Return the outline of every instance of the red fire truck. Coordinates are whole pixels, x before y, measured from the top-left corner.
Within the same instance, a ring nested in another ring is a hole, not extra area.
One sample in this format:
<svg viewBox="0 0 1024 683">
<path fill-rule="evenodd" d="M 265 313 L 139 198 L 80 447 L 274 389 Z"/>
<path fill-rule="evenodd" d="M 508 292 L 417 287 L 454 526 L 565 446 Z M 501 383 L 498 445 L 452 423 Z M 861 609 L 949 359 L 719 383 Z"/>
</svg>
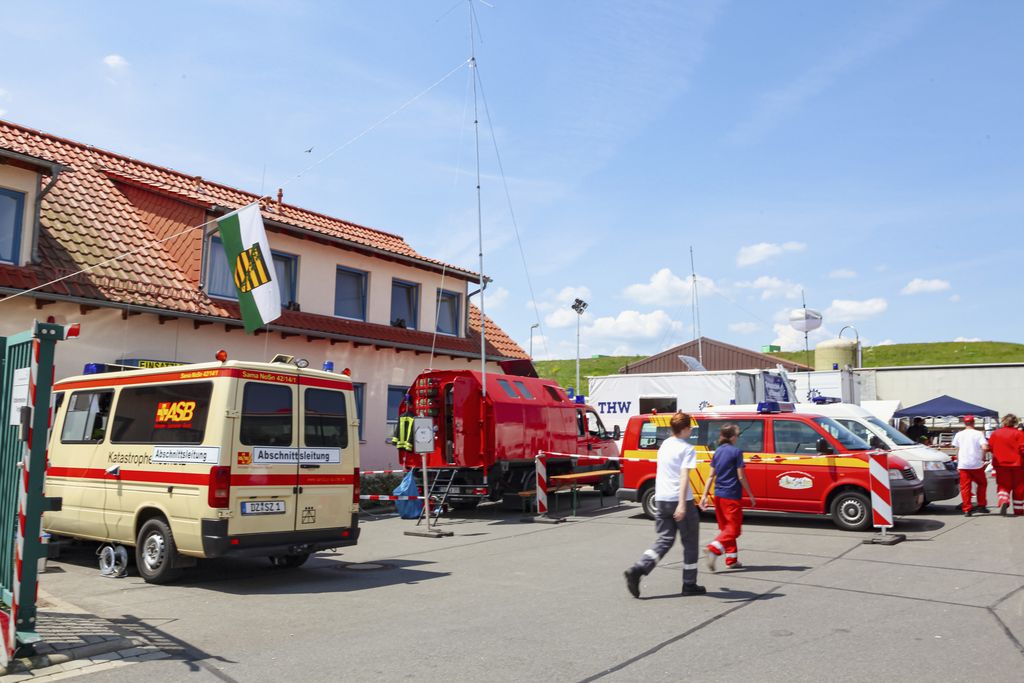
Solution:
<svg viewBox="0 0 1024 683">
<path fill-rule="evenodd" d="M 555 381 L 524 376 L 486 373 L 486 394 L 483 390 L 483 373 L 471 370 L 441 370 L 422 373 L 414 382 L 400 408 L 399 435 L 395 440 L 403 467 L 420 469 L 423 465 L 423 453 L 413 453 L 409 433 L 402 437 L 403 419 L 429 417 L 433 423 L 434 450 L 426 454 L 431 490 L 446 490 L 446 499 L 455 509 L 472 509 L 483 499 L 500 500 L 503 496 L 533 489 L 535 485 L 535 456 L 540 451 L 610 457 L 618 457 L 619 427 L 607 432 L 593 407 L 573 401 Z M 549 475 L 616 469 L 616 461 L 589 460 L 579 465 L 575 459 L 554 457 L 546 461 Z M 607 495 L 614 495 L 619 483 L 618 474 L 579 478 L 578 483 L 594 485 Z"/>
</svg>

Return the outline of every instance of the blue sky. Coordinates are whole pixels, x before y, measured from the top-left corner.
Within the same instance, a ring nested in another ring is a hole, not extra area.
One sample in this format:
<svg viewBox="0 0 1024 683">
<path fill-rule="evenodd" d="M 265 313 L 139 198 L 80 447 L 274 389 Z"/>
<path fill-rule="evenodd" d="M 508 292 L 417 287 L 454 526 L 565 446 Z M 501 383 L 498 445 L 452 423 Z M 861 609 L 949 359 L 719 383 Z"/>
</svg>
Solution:
<svg viewBox="0 0 1024 683">
<path fill-rule="evenodd" d="M 1024 261 L 1024 174 L 1023 3 L 1013 2 L 671 2 L 493 0 L 475 5 L 482 39 L 476 48 L 482 82 L 536 299 L 532 299 L 481 100 L 485 270 L 492 278 L 487 312 L 526 349 L 532 323 L 536 357 L 568 358 L 575 355 L 575 295 L 591 304 L 582 321 L 582 355 L 655 352 L 693 337 L 688 248 L 695 250 L 703 335 L 751 348 L 770 343 L 802 348 L 802 337 L 784 323 L 803 291 L 826 320 L 816 338 L 828 338 L 850 323 L 869 344 L 966 339 L 1024 341 L 1019 265 Z M 14 3 L 5 8 L 0 37 L 8 56 L 0 70 L 0 109 L 6 119 L 243 188 L 270 193 L 284 184 L 287 202 L 401 234 L 420 252 L 476 270 L 478 252 L 470 75 L 467 6 L 454 0 L 315 2 L 237 0 L 205 3 Z M 414 103 L 297 179 L 295 175 L 394 111 L 454 69 L 454 73 Z"/>
</svg>

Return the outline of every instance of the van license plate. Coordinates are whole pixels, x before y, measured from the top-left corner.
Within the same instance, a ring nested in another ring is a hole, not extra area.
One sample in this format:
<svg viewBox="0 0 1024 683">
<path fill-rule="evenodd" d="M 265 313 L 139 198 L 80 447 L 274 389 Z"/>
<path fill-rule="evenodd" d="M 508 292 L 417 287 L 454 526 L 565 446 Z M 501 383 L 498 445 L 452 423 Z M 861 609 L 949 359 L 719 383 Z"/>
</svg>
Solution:
<svg viewBox="0 0 1024 683">
<path fill-rule="evenodd" d="M 269 501 L 246 501 L 241 503 L 241 514 L 246 515 L 277 514 L 281 514 L 285 513 L 285 501 L 281 500 L 273 500 Z"/>
</svg>

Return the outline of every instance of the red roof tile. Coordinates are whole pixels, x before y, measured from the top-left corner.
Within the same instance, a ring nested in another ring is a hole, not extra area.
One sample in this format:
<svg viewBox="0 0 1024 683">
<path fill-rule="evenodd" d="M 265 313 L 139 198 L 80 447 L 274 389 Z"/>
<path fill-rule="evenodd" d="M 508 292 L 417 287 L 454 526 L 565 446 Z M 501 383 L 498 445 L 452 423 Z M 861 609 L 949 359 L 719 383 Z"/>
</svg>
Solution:
<svg viewBox="0 0 1024 683">
<path fill-rule="evenodd" d="M 208 297 L 198 286 L 202 230 L 192 229 L 202 224 L 213 207 L 236 208 L 260 199 L 256 195 L 0 120 L 0 148 L 60 163 L 66 167 L 42 203 L 38 263 L 23 267 L 0 265 L 0 289 L 26 290 L 75 272 L 68 279 L 42 287 L 40 294 L 93 300 L 110 305 L 133 305 L 204 318 L 239 319 L 237 305 Z M 473 272 L 420 255 L 399 236 L 284 204 L 265 203 L 264 215 L 268 220 L 368 248 L 417 261 L 430 269 L 447 268 L 449 273 L 473 278 Z M 303 313 L 287 311 L 273 326 L 314 334 L 407 348 L 431 348 L 431 333 Z M 470 305 L 470 336 L 464 338 L 437 335 L 436 346 L 439 353 L 479 354 L 479 311 Z M 488 318 L 488 356 L 523 359 L 526 353 Z M 135 252 L 117 261 L 108 261 L 113 254 Z"/>
</svg>

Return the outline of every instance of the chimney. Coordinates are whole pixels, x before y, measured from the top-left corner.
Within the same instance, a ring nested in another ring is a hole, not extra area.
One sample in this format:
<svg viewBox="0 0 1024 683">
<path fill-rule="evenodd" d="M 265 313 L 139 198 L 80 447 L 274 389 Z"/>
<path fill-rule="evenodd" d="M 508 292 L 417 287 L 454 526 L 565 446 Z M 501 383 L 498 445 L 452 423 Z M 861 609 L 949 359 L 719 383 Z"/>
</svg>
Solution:
<svg viewBox="0 0 1024 683">
<path fill-rule="evenodd" d="M 283 188 L 279 188 L 277 192 L 277 206 L 276 210 L 279 215 L 281 214 L 281 207 L 283 196 Z"/>
</svg>

